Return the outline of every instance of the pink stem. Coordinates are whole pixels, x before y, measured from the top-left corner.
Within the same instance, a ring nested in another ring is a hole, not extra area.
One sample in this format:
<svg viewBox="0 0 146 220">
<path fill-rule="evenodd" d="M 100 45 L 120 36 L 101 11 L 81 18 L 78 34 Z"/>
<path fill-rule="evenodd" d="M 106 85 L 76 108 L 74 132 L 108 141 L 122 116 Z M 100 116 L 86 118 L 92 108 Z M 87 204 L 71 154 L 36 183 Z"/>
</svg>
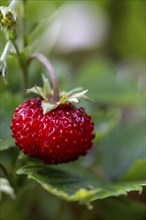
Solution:
<svg viewBox="0 0 146 220">
<path fill-rule="evenodd" d="M 58 102 L 59 100 L 59 94 L 58 81 L 56 76 L 55 71 L 53 67 L 47 58 L 43 55 L 39 53 L 36 53 L 32 54 L 28 62 L 30 63 L 33 59 L 39 60 L 47 69 L 50 75 L 51 83 L 52 83 L 53 91 L 54 92 L 53 95 L 54 95 L 53 98 L 54 102 Z"/>
</svg>

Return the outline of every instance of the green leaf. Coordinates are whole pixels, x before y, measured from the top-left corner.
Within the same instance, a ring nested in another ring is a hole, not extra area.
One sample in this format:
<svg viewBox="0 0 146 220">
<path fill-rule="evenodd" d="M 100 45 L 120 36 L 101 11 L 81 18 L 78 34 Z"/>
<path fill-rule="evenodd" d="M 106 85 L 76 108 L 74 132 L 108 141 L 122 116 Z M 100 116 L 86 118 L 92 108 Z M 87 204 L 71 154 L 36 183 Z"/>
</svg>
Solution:
<svg viewBox="0 0 146 220">
<path fill-rule="evenodd" d="M 22 98 L 20 94 L 12 94 L 8 92 L 2 92 L 0 95 L 1 100 L 1 104 L 0 119 L 1 122 L 0 131 L 2 141 L 4 141 L 10 138 L 11 137 L 11 133 L 10 126 L 12 121 L 12 117 L 14 113 L 16 107 L 22 102 Z"/>
<path fill-rule="evenodd" d="M 0 151 L 3 151 L 9 149 L 11 147 L 15 147 L 14 139 L 12 138 L 8 138 L 10 139 L 7 139 L 3 141 L 1 139 L 0 144 Z"/>
<path fill-rule="evenodd" d="M 112 42 L 113 48 L 115 48 L 116 53 L 120 55 L 121 59 L 133 55 L 131 54 L 136 54 L 142 61 L 145 56 L 145 6 L 145 1 L 135 1 L 134 4 L 129 4 L 131 3 L 129 1 L 121 2 L 122 3 L 118 9 L 118 6 L 112 10 L 115 11 L 122 13 L 124 12 L 123 6 L 124 8 L 124 3 L 127 10 L 127 12 L 121 21 L 117 16 L 118 14 L 113 15 L 113 20 L 116 20 L 114 24 L 115 28 L 114 32 L 112 36 Z M 133 60 L 133 65 L 135 65 L 135 60 Z M 134 26 L 136 28 L 131 28 Z M 132 38 L 130 37 L 133 36 Z"/>
<path fill-rule="evenodd" d="M 144 220 L 145 218 L 146 211 L 145 206 L 145 204 L 137 201 L 131 200 L 127 198 L 121 197 L 120 198 L 112 197 L 113 198 L 109 198 L 102 200 L 96 202 L 97 207 L 98 211 L 103 218 L 105 220 L 139 220 Z"/>
<path fill-rule="evenodd" d="M 121 178 L 124 173 L 136 162 L 134 161 L 140 160 L 145 158 L 145 122 L 143 121 L 135 121 L 134 123 L 133 117 L 122 121 L 121 122 L 117 127 L 110 132 L 110 135 L 106 136 L 100 143 L 101 164 L 103 167 L 103 169 L 110 180 L 115 180 Z"/>
<path fill-rule="evenodd" d="M 146 158 L 143 160 L 137 160 L 128 171 L 124 174 L 120 180 L 123 181 L 135 181 L 142 180 L 146 179 Z"/>
<path fill-rule="evenodd" d="M 120 183 L 112 184 L 104 182 L 95 175 L 90 172 L 84 170 L 78 169 L 71 169 L 67 170 L 66 168 L 57 169 L 53 167 L 43 166 L 31 165 L 33 166 L 29 166 L 21 167 L 17 172 L 17 174 L 27 174 L 29 178 L 33 179 L 37 182 L 50 193 L 68 201 L 77 201 L 83 204 L 87 204 L 88 205 L 90 201 L 93 201 L 97 199 L 101 199 L 106 198 L 112 196 L 126 195 L 130 191 L 136 190 L 137 191 L 142 191 L 142 186 L 146 184 L 144 181 L 135 182 L 133 183 Z"/>
<path fill-rule="evenodd" d="M 31 30 L 33 26 L 33 29 L 31 33 L 29 33 L 29 43 L 30 41 L 32 45 L 30 46 L 35 50 L 41 47 L 42 42 L 45 43 L 44 38 L 46 36 L 51 24 L 55 21 L 57 13 L 58 13 L 58 6 L 56 7 L 56 5 L 49 1 L 44 1 L 43 8 L 43 10 L 39 10 L 40 8 L 38 3 L 35 7 L 36 9 L 34 13 L 34 6 L 32 3 L 32 8 L 31 8 L 32 12 L 32 13 L 29 14 L 29 21 L 33 22 L 32 23 L 31 26 Z M 62 1 L 59 3 L 61 4 L 59 7 L 65 3 Z M 51 44 L 50 47 L 53 48 L 51 47 L 55 44 Z M 54 10 L 52 12 L 52 8 L 53 6 Z M 31 4 L 30 3 L 30 8 L 31 6 Z M 46 16 L 43 15 L 46 14 Z M 41 17 L 41 19 L 37 19 L 40 18 Z M 46 44 L 43 45 L 46 46 Z M 54 8 L 55 6 L 56 8 Z M 35 13 L 35 17 L 34 15 Z M 35 27 L 34 25 L 35 23 Z M 47 12 L 44 12 L 45 11 Z M 41 13 L 41 16 L 40 15 Z"/>
<path fill-rule="evenodd" d="M 115 72 L 115 67 L 109 62 L 105 60 L 100 60 L 99 58 L 95 57 L 96 58 L 92 58 L 86 62 L 84 62 L 82 66 L 78 69 L 75 80 L 73 82 L 73 86 L 82 86 L 85 88 L 89 89 L 88 96 L 92 98 L 96 103 L 103 105 L 107 105 L 126 106 L 143 106 L 145 102 L 145 95 L 143 90 L 138 90 L 138 82 L 137 78 L 136 81 L 133 75 L 129 75 L 127 71 L 127 74 L 117 73 L 120 71 L 116 70 Z M 139 80 L 141 76 L 140 74 L 139 78 Z"/>
<path fill-rule="evenodd" d="M 8 180 L 4 178 L 0 178 L 0 200 L 2 197 L 2 192 L 3 192 L 7 194 L 13 199 L 15 198 L 14 190 L 13 189 L 10 185 Z"/>
<path fill-rule="evenodd" d="M 121 115 L 119 111 L 97 111 L 97 113 L 92 115 L 92 119 L 95 123 L 95 128 L 96 140 L 99 141 L 107 135 L 118 123 L 120 119 L 120 115 Z"/>
</svg>

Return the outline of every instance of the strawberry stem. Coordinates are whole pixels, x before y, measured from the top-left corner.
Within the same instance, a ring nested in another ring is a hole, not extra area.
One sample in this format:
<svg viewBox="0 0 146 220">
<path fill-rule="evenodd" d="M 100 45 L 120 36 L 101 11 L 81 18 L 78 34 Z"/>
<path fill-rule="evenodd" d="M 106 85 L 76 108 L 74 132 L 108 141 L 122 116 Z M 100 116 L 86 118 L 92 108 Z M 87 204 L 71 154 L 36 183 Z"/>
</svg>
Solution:
<svg viewBox="0 0 146 220">
<path fill-rule="evenodd" d="M 19 0 L 12 0 L 9 6 L 9 8 L 14 9 L 18 1 Z"/>
<path fill-rule="evenodd" d="M 49 73 L 53 89 L 53 100 L 54 102 L 58 102 L 59 100 L 59 94 L 58 81 L 56 76 L 55 71 L 53 67 L 47 58 L 43 55 L 39 53 L 36 53 L 32 54 L 28 61 L 29 64 L 33 59 L 39 60 L 47 69 Z"/>
</svg>

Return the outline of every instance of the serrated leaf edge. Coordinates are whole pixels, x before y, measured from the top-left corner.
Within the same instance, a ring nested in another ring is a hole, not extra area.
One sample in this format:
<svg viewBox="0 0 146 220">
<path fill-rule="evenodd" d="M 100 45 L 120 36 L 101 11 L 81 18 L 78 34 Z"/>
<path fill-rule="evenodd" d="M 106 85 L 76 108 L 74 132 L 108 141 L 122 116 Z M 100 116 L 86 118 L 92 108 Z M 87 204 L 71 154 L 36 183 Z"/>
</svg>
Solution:
<svg viewBox="0 0 146 220">
<path fill-rule="evenodd" d="M 31 174 L 23 173 L 21 169 L 21 167 L 17 172 L 17 174 L 23 174 L 27 175 L 29 179 L 33 179 L 34 180 L 38 183 L 44 188 L 51 194 L 61 198 L 70 202 L 76 202 L 74 201 L 87 205 L 87 203 L 90 207 L 90 202 L 94 201 L 98 199 L 104 199 L 113 196 L 117 197 L 121 195 L 125 195 L 126 196 L 128 192 L 133 191 L 139 191 L 141 194 L 143 189 L 142 186 L 146 186 L 146 182 L 144 181 L 138 181 L 134 183 L 118 182 L 114 184 L 109 184 L 105 185 L 105 189 L 104 189 L 100 187 L 97 189 L 89 189 L 81 188 L 74 193 L 69 195 L 69 194 L 56 188 L 54 188 L 49 184 L 44 183 L 33 175 Z M 125 188 L 119 189 L 114 191 L 113 188 L 115 185 L 115 188 L 120 186 Z M 99 194 L 102 193 L 103 193 L 103 195 Z M 110 191 L 110 187 L 111 185 L 111 189 Z M 104 192 L 105 190 L 105 194 L 104 196 Z"/>
</svg>

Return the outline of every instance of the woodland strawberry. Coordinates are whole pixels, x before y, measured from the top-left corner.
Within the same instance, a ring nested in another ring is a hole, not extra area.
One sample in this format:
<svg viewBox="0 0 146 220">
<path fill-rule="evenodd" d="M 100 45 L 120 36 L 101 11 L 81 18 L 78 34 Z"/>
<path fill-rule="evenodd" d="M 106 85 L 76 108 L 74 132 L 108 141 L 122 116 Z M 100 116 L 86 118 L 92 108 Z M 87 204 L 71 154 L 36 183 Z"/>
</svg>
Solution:
<svg viewBox="0 0 146 220">
<path fill-rule="evenodd" d="M 39 95 L 39 97 L 35 97 L 31 99 L 26 101 L 21 105 L 17 107 L 13 117 L 11 127 L 12 131 L 12 135 L 15 139 L 16 144 L 24 153 L 34 157 L 38 158 L 47 164 L 54 164 L 63 163 L 76 160 L 80 155 L 86 155 L 87 151 L 92 147 L 94 136 L 95 136 L 93 131 L 94 127 L 94 123 L 92 122 L 90 117 L 85 111 L 82 107 L 77 108 L 71 103 L 73 102 L 78 103 L 80 98 L 91 100 L 84 94 L 88 91 L 81 88 L 76 88 L 68 92 L 64 92 L 59 93 L 58 84 L 54 69 L 50 63 L 45 56 L 41 54 L 35 53 L 30 58 L 29 62 L 33 59 L 37 59 L 46 66 L 50 74 L 51 82 L 53 90 L 51 88 L 48 79 L 43 76 L 43 81 L 44 83 L 43 88 L 36 86 L 32 88 L 27 90 L 27 94 L 28 93 L 32 92 Z"/>
<path fill-rule="evenodd" d="M 21 148 L 24 153 L 29 155 L 33 157 L 36 157 L 48 164 L 56 164 L 76 160 L 80 156 L 86 154 L 91 147 L 94 136 L 93 129 L 94 125 L 91 121 L 90 117 L 83 108 L 77 108 L 73 105 L 71 103 L 60 105 L 55 109 L 44 115 L 41 105 L 42 98 L 33 98 L 26 101 L 16 109 L 16 111 L 13 117 L 11 128 L 17 145 Z"/>
</svg>

